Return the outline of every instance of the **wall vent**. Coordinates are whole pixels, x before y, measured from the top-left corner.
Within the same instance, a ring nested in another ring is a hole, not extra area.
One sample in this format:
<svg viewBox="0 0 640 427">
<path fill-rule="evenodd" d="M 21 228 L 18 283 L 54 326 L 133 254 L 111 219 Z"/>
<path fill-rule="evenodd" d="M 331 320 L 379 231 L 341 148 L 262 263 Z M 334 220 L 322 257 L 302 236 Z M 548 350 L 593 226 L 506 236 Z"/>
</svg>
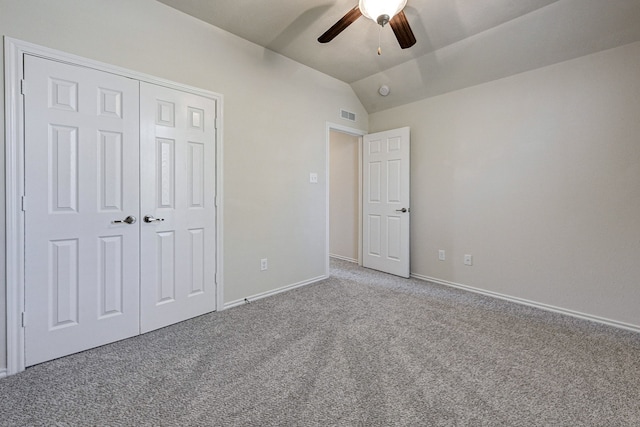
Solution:
<svg viewBox="0 0 640 427">
<path fill-rule="evenodd" d="M 348 120 L 354 122 L 356 121 L 356 114 L 352 112 L 342 109 L 340 111 L 340 117 L 343 119 Z"/>
</svg>

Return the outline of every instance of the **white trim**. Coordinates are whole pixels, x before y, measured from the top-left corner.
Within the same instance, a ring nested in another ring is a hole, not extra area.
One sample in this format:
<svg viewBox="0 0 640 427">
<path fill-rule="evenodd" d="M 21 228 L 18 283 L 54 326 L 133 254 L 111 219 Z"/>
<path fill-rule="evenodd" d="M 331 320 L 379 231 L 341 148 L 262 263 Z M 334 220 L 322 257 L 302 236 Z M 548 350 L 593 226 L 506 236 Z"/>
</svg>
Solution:
<svg viewBox="0 0 640 427">
<path fill-rule="evenodd" d="M 640 332 L 640 326 L 588 314 L 555 306 L 503 294 L 474 287 L 431 277 L 413 273 L 410 276 L 417 279 L 463 290 L 507 301 L 565 315 L 606 325 L 635 332 Z"/>
<path fill-rule="evenodd" d="M 332 258 L 333 258 L 353 263 L 358 264 L 358 260 L 356 259 L 351 258 L 335 254 L 331 254 L 330 252 L 329 257 Z"/>
<path fill-rule="evenodd" d="M 0 369 L 0 379 L 1 379 L 7 376 L 7 370 L 3 368 L 4 369 Z"/>
<path fill-rule="evenodd" d="M 7 299 L 6 303 L 7 325 L 7 362 L 6 375 L 14 374 L 24 370 L 24 332 L 19 319 L 24 309 L 24 214 L 21 209 L 21 197 L 24 193 L 24 159 L 23 155 L 24 135 L 23 99 L 20 93 L 20 81 L 23 77 L 23 57 L 27 54 L 76 66 L 86 67 L 212 99 L 216 101 L 217 108 L 216 131 L 216 265 L 217 269 L 216 292 L 216 303 L 218 311 L 223 308 L 224 288 L 223 263 L 224 256 L 223 249 L 223 199 L 223 96 L 217 93 L 160 78 L 26 42 L 8 37 L 4 37 L 5 101 L 5 144 L 6 156 L 5 160 L 6 218 L 5 226 L 6 238 L 6 269 Z"/>
<path fill-rule="evenodd" d="M 216 311 L 220 311 L 224 309 L 224 246 L 224 219 L 223 214 L 224 210 L 223 206 L 224 196 L 223 191 L 224 187 L 223 183 L 224 171 L 224 145 L 223 141 L 224 105 L 224 98 L 220 94 L 217 102 L 218 104 L 216 122 L 216 284 Z"/>
<path fill-rule="evenodd" d="M 323 280 L 328 278 L 328 276 L 319 276 L 314 278 L 288 285 L 272 290 L 253 295 L 248 297 L 229 302 L 224 304 L 224 309 L 232 308 L 246 303 L 247 301 L 252 302 L 256 300 L 268 297 L 287 291 L 297 288 L 316 283 Z"/>
<path fill-rule="evenodd" d="M 6 277 L 6 349 L 7 361 L 6 374 L 13 374 L 24 370 L 24 330 L 21 325 L 21 314 L 24 310 L 24 213 L 21 209 L 20 202 L 23 191 L 23 121 L 23 101 L 20 92 L 20 82 L 23 77 L 22 59 L 23 49 L 6 36 L 4 42 L 5 102 L 5 199 Z"/>
<path fill-rule="evenodd" d="M 359 211 L 358 216 L 358 259 L 356 262 L 361 266 L 362 254 L 362 141 L 362 137 L 368 133 L 362 130 L 348 127 L 343 125 L 327 122 L 326 127 L 325 158 L 326 158 L 325 167 L 326 184 L 325 193 L 326 216 L 325 239 L 325 274 L 328 278 L 330 269 L 330 223 L 329 219 L 330 215 L 330 133 L 332 130 L 348 134 L 359 137 L 358 146 L 359 177 L 358 188 L 358 207 Z"/>
</svg>

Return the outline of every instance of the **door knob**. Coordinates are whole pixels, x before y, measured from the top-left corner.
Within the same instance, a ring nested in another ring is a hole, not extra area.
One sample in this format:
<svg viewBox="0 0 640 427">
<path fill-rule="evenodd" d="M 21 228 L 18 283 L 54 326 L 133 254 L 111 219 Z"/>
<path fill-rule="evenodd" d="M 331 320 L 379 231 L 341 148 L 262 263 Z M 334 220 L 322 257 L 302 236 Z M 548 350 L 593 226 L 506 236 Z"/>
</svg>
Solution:
<svg viewBox="0 0 640 427">
<path fill-rule="evenodd" d="M 149 223 L 156 222 L 160 222 L 164 221 L 164 218 L 154 218 L 153 216 L 147 215 L 143 218 L 144 220 L 144 222 Z"/>
<path fill-rule="evenodd" d="M 136 217 L 134 216 L 129 216 L 122 220 L 115 220 L 111 222 L 114 224 L 124 223 L 129 224 L 134 224 L 136 221 Z"/>
<path fill-rule="evenodd" d="M 403 208 L 401 209 L 396 209 L 396 212 L 400 212 L 405 213 L 409 210 L 407 208 Z"/>
</svg>

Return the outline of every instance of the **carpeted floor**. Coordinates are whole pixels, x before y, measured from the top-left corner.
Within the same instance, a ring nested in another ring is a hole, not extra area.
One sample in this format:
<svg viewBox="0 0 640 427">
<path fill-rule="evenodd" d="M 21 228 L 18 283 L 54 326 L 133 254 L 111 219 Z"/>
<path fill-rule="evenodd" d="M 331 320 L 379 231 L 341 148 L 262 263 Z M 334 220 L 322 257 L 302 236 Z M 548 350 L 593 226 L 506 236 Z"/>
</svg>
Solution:
<svg viewBox="0 0 640 427">
<path fill-rule="evenodd" d="M 0 425 L 5 426 L 310 426 L 323 425 L 366 426 L 582 426 L 640 426 L 640 335 L 421 281 L 401 279 L 333 259 L 331 279 L 218 313 L 213 313 L 138 337 L 32 367 L 23 373 L 0 380 Z"/>
</svg>

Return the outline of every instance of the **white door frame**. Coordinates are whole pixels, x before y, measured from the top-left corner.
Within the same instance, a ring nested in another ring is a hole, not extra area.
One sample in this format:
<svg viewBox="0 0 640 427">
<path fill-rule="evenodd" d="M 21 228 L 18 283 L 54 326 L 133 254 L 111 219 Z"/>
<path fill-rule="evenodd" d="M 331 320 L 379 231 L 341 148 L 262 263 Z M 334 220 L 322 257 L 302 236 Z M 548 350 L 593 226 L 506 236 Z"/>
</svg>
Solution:
<svg viewBox="0 0 640 427">
<path fill-rule="evenodd" d="M 325 233 L 326 237 L 325 246 L 325 276 L 329 278 L 330 272 L 330 202 L 330 135 L 331 131 L 335 131 L 359 137 L 358 144 L 358 164 L 360 169 L 358 176 L 358 264 L 362 266 L 362 143 L 362 137 L 368 133 L 362 130 L 328 122 L 326 124 L 326 142 L 325 146 L 326 168 L 325 172 L 326 180 L 326 186 L 325 190 L 326 200 L 326 228 Z"/>
<path fill-rule="evenodd" d="M 23 61 L 24 53 L 78 66 L 90 68 L 198 95 L 216 100 L 218 107 L 216 122 L 216 231 L 217 235 L 216 250 L 216 289 L 217 311 L 224 309 L 223 240 L 223 96 L 217 93 L 173 82 L 142 73 L 137 72 L 4 36 L 5 108 L 5 181 L 6 217 L 5 221 L 6 241 L 6 271 L 7 365 L 7 375 L 15 374 L 25 369 L 24 335 L 23 320 L 25 287 L 24 276 L 24 250 L 25 240 L 24 213 L 22 209 L 24 190 L 24 123 L 22 91 L 28 91 L 22 85 L 24 65 Z"/>
</svg>

